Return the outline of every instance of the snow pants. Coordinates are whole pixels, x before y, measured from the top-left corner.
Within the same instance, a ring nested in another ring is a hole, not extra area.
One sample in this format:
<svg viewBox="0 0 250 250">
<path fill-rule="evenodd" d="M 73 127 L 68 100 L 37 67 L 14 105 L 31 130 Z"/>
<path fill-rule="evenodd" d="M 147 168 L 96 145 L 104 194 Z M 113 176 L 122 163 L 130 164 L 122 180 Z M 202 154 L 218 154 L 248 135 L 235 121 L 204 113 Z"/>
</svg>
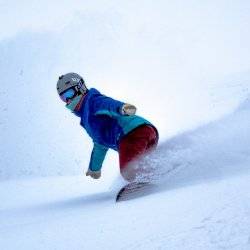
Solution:
<svg viewBox="0 0 250 250">
<path fill-rule="evenodd" d="M 121 174 L 126 180 L 130 182 L 135 180 L 137 173 L 138 175 L 136 168 L 131 165 L 132 162 L 145 154 L 149 152 L 157 146 L 158 140 L 158 134 L 155 128 L 149 125 L 143 125 L 133 130 L 121 139 L 119 145 L 119 156 L 120 170 Z"/>
</svg>

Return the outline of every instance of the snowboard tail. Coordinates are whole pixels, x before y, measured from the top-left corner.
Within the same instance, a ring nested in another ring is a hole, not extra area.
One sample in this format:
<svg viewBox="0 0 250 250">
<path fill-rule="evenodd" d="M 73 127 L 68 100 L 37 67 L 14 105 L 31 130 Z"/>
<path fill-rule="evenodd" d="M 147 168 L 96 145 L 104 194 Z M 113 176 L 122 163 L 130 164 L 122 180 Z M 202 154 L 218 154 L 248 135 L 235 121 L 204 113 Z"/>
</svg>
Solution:
<svg viewBox="0 0 250 250">
<path fill-rule="evenodd" d="M 116 198 L 116 202 L 118 202 L 133 199 L 147 195 L 153 192 L 156 186 L 155 184 L 144 182 L 133 182 L 131 183 L 130 183 L 121 188 L 117 194 Z"/>
</svg>

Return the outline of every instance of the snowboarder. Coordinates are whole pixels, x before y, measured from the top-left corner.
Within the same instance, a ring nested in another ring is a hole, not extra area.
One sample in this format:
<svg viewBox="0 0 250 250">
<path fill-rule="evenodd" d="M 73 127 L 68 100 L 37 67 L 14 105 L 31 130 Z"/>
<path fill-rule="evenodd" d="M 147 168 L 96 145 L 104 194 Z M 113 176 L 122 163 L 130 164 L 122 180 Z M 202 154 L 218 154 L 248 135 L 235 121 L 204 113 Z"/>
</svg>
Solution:
<svg viewBox="0 0 250 250">
<path fill-rule="evenodd" d="M 115 100 L 102 94 L 97 90 L 93 88 L 88 89 L 82 77 L 76 73 L 68 73 L 59 77 L 57 84 L 57 90 L 60 97 L 66 104 L 66 107 L 81 119 L 80 124 L 87 132 L 93 141 L 93 148 L 88 169 L 85 175 L 97 179 L 101 177 L 101 169 L 106 153 L 109 148 L 118 151 L 119 155 L 120 171 L 122 176 L 129 182 L 133 182 L 139 173 L 134 169 L 127 171 L 129 165 L 134 160 L 156 147 L 158 140 L 158 133 L 156 128 L 148 121 L 143 118 L 136 115 L 136 107 L 130 104 Z"/>
</svg>

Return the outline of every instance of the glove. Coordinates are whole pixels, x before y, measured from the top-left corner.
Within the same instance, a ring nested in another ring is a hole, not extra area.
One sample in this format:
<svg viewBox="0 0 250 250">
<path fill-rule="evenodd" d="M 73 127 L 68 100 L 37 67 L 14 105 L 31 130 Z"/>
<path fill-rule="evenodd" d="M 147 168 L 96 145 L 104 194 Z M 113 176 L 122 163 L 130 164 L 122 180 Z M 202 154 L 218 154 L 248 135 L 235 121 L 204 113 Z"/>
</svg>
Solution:
<svg viewBox="0 0 250 250">
<path fill-rule="evenodd" d="M 136 111 L 136 107 L 134 105 L 128 104 L 127 103 L 123 105 L 121 109 L 121 114 L 124 115 L 135 115 Z"/>
<path fill-rule="evenodd" d="M 99 179 L 101 176 L 101 171 L 93 171 L 89 169 L 88 170 L 86 173 L 86 176 L 89 176 L 93 178 L 94 179 Z"/>
</svg>

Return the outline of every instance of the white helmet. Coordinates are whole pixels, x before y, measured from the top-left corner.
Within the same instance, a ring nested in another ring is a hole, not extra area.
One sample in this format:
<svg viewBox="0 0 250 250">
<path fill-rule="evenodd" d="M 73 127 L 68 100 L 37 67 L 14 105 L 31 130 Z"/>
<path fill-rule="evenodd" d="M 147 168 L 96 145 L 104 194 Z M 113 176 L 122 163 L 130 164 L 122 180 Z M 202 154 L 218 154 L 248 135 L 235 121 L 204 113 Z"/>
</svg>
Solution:
<svg viewBox="0 0 250 250">
<path fill-rule="evenodd" d="M 82 94 L 85 94 L 87 91 L 88 90 L 82 77 L 76 73 L 68 73 L 64 75 L 62 75 L 60 76 L 57 82 L 57 90 L 59 95 L 60 95 L 67 90 L 71 88 L 73 88 L 78 92 Z"/>
</svg>

